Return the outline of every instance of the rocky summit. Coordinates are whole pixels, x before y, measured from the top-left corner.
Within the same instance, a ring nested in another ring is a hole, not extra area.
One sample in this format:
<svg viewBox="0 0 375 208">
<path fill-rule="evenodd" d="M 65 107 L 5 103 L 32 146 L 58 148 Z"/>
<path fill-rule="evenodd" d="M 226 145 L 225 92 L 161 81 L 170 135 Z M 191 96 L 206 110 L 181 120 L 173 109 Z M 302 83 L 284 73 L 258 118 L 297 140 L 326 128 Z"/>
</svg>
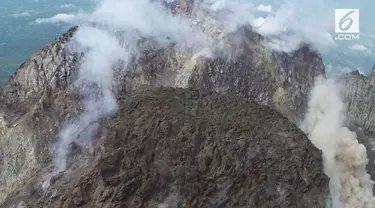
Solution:
<svg viewBox="0 0 375 208">
<path fill-rule="evenodd" d="M 199 16 L 198 1 L 181 1 L 163 4 L 163 8 L 188 19 L 204 29 L 219 49 L 210 51 L 211 55 L 196 46 L 182 50 L 178 43 L 160 44 L 155 38 L 144 36 L 136 41 L 138 54 L 130 58 L 127 64 L 119 61 L 112 66 L 114 74 L 110 90 L 114 92 L 117 112 L 91 120 L 67 143 L 66 170 L 54 173 L 54 148 L 67 124 L 81 121 L 78 116 L 87 109 L 87 99 L 96 100 L 105 93 L 100 82 L 87 84 L 97 93 L 96 97 L 84 94 L 77 83 L 90 53 L 87 48 L 82 52 L 73 51 L 72 44 L 81 27 L 73 27 L 65 34 L 37 52 L 20 66 L 0 92 L 0 207 L 8 208 L 39 207 L 239 207 L 325 207 L 329 194 L 329 180 L 324 172 L 322 154 L 298 127 L 306 113 L 311 90 L 317 77 L 326 75 L 321 55 L 305 43 L 291 53 L 276 52 L 262 44 L 267 40 L 247 25 L 239 25 L 233 30 L 225 32 L 207 25 Z M 374 91 L 372 78 L 353 73 L 339 77 L 340 82 L 349 87 L 343 94 L 348 116 L 346 124 L 359 135 L 358 140 L 366 146 L 369 159 L 368 170 L 374 180 L 375 172 L 372 133 L 375 129 L 371 101 Z M 96 129 L 90 138 L 85 136 L 92 127 Z M 115 34 L 121 36 L 122 30 Z"/>
</svg>

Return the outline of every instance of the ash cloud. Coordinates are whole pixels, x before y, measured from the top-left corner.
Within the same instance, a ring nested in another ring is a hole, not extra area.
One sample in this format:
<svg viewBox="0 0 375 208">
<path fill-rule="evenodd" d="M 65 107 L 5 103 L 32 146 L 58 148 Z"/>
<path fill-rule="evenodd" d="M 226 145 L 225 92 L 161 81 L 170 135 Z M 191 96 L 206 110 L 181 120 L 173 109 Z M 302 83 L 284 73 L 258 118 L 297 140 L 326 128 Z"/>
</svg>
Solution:
<svg viewBox="0 0 375 208">
<path fill-rule="evenodd" d="M 348 208 L 357 207 L 366 208 L 375 207 L 375 198 L 373 195 L 372 188 L 374 183 L 367 172 L 366 167 L 368 160 L 364 145 L 358 143 L 356 134 L 344 126 L 345 116 L 345 106 L 341 99 L 341 92 L 343 88 L 332 80 L 327 80 L 323 78 L 318 78 L 311 93 L 311 97 L 308 106 L 308 111 L 300 129 L 305 131 L 313 144 L 322 151 L 324 163 L 324 171 L 330 179 L 329 187 L 331 199 L 329 204 L 331 208 Z"/>
</svg>

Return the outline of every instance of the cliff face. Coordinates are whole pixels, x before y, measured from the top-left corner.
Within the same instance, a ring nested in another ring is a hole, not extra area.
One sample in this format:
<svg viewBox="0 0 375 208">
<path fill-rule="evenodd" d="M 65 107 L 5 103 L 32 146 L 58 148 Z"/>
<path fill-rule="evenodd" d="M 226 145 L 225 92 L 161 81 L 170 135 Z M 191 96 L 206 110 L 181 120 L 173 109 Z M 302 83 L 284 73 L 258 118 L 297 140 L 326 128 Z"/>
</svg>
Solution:
<svg viewBox="0 0 375 208">
<path fill-rule="evenodd" d="M 261 104 L 267 105 L 273 107 L 281 112 L 293 122 L 298 123 L 303 117 L 307 104 L 309 94 L 315 79 L 318 75 L 324 75 L 324 67 L 318 54 L 313 51 L 307 46 L 304 46 L 290 54 L 276 53 L 268 54 L 265 49 L 250 50 L 250 47 L 245 49 L 244 53 L 227 62 L 221 59 L 209 60 L 198 65 L 192 75 L 189 81 L 191 86 L 203 88 L 211 89 L 224 94 L 235 95 L 256 101 Z"/>
<path fill-rule="evenodd" d="M 78 27 L 73 27 L 66 33 L 49 45 L 36 52 L 33 56 L 20 66 L 4 87 L 1 90 L 1 106 L 11 109 L 16 109 L 20 106 L 22 107 L 29 102 L 39 98 L 44 94 L 63 89 L 72 83 L 74 76 L 71 74 L 75 72 L 74 66 L 75 66 L 76 59 L 66 48 L 66 44 L 70 39 Z"/>
<path fill-rule="evenodd" d="M 348 115 L 350 123 L 353 125 L 361 126 L 365 129 L 375 130 L 375 111 L 374 107 L 373 102 L 375 98 L 375 90 L 374 86 L 375 84 L 374 80 L 375 66 L 372 75 L 368 77 L 361 75 L 358 73 L 350 73 L 340 77 L 339 81 L 343 84 L 345 88 L 344 92 L 344 96 L 348 106 Z"/>
<path fill-rule="evenodd" d="M 64 111 L 64 106 L 60 104 L 64 97 L 60 95 L 61 89 L 65 89 L 71 82 L 73 78 L 73 57 L 65 49 L 65 44 L 72 35 L 76 28 L 74 28 L 60 38 L 36 53 L 28 60 L 23 64 L 19 68 L 6 85 L 0 90 L 0 162 L 0 201 L 2 201 L 10 192 L 23 184 L 25 179 L 31 175 L 46 159 L 50 152 L 50 146 L 51 142 L 57 133 L 60 126 L 60 121 L 63 121 L 65 115 L 74 112 L 72 105 L 69 111 Z M 77 102 L 74 106 L 78 107 Z"/>
<path fill-rule="evenodd" d="M 257 101 L 259 103 L 273 107 L 280 111 L 292 121 L 296 123 L 302 120 L 307 104 L 309 93 L 313 85 L 315 78 L 320 75 L 325 76 L 324 66 L 321 58 L 319 54 L 306 45 L 301 46 L 301 48 L 289 54 L 281 53 L 271 52 L 262 45 L 263 38 L 249 27 L 244 27 L 232 33 L 227 34 L 223 39 L 226 43 L 236 43 L 222 56 L 219 51 L 214 58 L 210 57 L 198 56 L 202 51 L 181 54 L 172 48 L 161 51 L 151 51 L 146 48 L 139 63 L 132 71 L 140 71 L 140 73 L 125 78 L 125 83 L 126 89 L 135 89 L 144 84 L 157 86 L 190 87 L 209 89 L 223 94 L 234 95 Z"/>
<path fill-rule="evenodd" d="M 363 76 L 358 73 L 354 72 L 342 76 L 337 80 L 344 86 L 343 95 L 344 99 L 347 106 L 347 124 L 357 133 L 359 142 L 363 143 L 367 150 L 369 160 L 368 169 L 369 173 L 372 175 L 372 179 L 375 179 L 375 133 L 375 114 L 374 110 L 375 92 L 374 83 L 375 77 L 374 75 L 375 71 L 375 67 L 373 67 L 373 72 L 371 76 Z"/>
</svg>

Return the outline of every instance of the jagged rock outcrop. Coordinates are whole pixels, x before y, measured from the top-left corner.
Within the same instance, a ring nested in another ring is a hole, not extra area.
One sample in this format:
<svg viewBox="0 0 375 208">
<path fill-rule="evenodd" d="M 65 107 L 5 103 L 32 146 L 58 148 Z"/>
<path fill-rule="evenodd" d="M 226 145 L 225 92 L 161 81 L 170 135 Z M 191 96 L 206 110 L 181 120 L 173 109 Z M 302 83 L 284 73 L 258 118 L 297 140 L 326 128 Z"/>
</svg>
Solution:
<svg viewBox="0 0 375 208">
<path fill-rule="evenodd" d="M 68 86 L 72 83 L 74 76 L 71 74 L 75 72 L 75 64 L 77 61 L 77 56 L 75 56 L 67 50 L 67 44 L 78 27 L 73 27 L 66 33 L 52 43 L 41 49 L 20 66 L 14 74 L 1 90 L 0 96 L 0 105 L 9 109 L 17 109 L 18 106 L 25 106 L 29 101 L 40 98 L 45 93 L 55 92 Z"/>
<path fill-rule="evenodd" d="M 45 192 L 40 189 L 40 175 L 46 174 L 42 170 L 33 176 L 37 179 L 26 185 L 24 189 L 10 197 L 2 207 L 7 208 L 16 206 L 49 208 L 60 207 L 155 207 L 163 203 L 173 203 L 181 207 L 319 207 L 323 208 L 328 190 L 328 180 L 323 172 L 321 152 L 313 146 L 304 133 L 279 113 L 267 107 L 235 97 L 221 96 L 215 93 L 186 89 L 159 88 L 150 90 L 142 90 L 123 96 L 119 101 L 119 110 L 115 118 L 103 121 L 101 130 L 94 141 L 94 155 L 88 155 L 89 159 L 78 160 L 70 173 L 55 180 Z"/>
</svg>

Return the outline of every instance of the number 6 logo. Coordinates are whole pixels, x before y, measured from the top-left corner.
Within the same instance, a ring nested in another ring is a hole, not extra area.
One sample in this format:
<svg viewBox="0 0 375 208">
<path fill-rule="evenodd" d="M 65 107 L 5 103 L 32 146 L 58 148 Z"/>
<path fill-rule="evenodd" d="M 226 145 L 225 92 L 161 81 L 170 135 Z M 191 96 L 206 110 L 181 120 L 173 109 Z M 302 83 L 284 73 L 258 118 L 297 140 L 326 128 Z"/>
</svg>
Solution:
<svg viewBox="0 0 375 208">
<path fill-rule="evenodd" d="M 357 9 L 336 9 L 335 12 L 335 32 L 338 33 L 359 33 L 359 10 Z"/>
<path fill-rule="evenodd" d="M 342 17 L 339 22 L 339 26 L 342 31 L 346 31 L 347 30 L 351 27 L 353 23 L 353 18 L 352 20 L 349 16 L 355 12 L 356 11 L 351 11 L 349 12 Z M 344 23 L 346 23 L 348 21 L 350 22 L 345 26 L 347 27 L 343 27 Z"/>
</svg>

